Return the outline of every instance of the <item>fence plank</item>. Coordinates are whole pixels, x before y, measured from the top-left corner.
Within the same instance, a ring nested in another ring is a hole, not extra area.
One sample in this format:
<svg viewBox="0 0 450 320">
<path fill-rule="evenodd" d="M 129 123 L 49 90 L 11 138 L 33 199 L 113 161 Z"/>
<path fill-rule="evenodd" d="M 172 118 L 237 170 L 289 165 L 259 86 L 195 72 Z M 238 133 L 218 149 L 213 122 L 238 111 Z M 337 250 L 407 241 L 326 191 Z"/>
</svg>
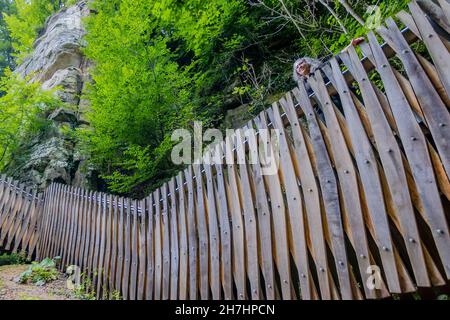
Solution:
<svg viewBox="0 0 450 320">
<path fill-rule="evenodd" d="M 343 79 L 341 71 L 335 60 L 330 61 L 334 73 L 334 77 L 337 82 L 345 113 L 352 137 L 356 160 L 363 185 L 372 223 L 388 284 L 390 291 L 396 293 L 401 293 L 400 283 L 394 257 L 392 240 L 389 230 L 388 217 L 376 159 L 374 151 L 365 135 L 364 128 L 360 122 L 358 114 L 354 112 L 355 108 L 348 93 L 350 90 Z M 377 145 L 385 144 L 391 152 L 380 152 L 381 160 L 388 174 L 397 175 L 398 180 L 393 182 L 389 176 L 391 192 L 395 194 L 394 201 L 398 208 L 404 206 L 409 200 L 409 196 L 398 189 L 401 177 L 406 178 L 401 175 L 401 162 L 400 149 L 396 143 L 371 83 L 369 83 L 367 74 L 361 70 L 361 65 L 355 61 L 357 57 L 354 47 L 349 49 L 351 65 L 365 103 L 367 112 L 371 121 Z"/>
<path fill-rule="evenodd" d="M 163 199 L 162 222 L 162 242 L 163 240 L 162 251 L 163 264 L 162 271 L 162 299 L 167 301 L 170 297 L 170 285 L 171 271 L 170 267 L 171 263 L 170 240 L 170 230 L 169 213 L 167 197 L 167 184 L 165 184 L 161 187 L 162 201 Z"/>
<path fill-rule="evenodd" d="M 289 147 L 284 129 L 278 104 L 274 103 L 268 111 L 269 117 L 274 124 L 274 127 L 280 130 L 280 136 L 281 170 L 286 190 L 291 186 L 295 186 L 295 180 L 296 174 L 294 168 L 297 168 L 297 176 L 299 176 L 304 197 L 305 205 L 306 219 L 313 247 L 312 253 L 318 272 L 319 283 L 322 299 L 327 300 L 331 300 L 331 292 L 330 283 L 331 277 L 329 273 L 330 271 L 328 266 L 326 246 L 323 232 L 324 230 L 322 219 L 319 190 L 316 182 L 304 135 L 300 128 L 294 126 L 292 129 L 295 153 L 291 160 Z M 287 200 L 295 201 L 287 193 Z M 298 169 L 301 162 L 301 170 Z"/>
<path fill-rule="evenodd" d="M 130 232 L 131 234 L 131 255 L 130 288 L 130 300 L 136 300 L 137 296 L 138 279 L 139 247 L 139 239 L 138 216 L 138 202 L 139 201 L 135 200 L 131 202 L 133 205 L 131 209 L 131 215 L 132 215 Z"/>
<path fill-rule="evenodd" d="M 97 290 L 96 289 L 97 300 L 104 296 L 103 286 L 104 282 L 103 283 L 105 269 L 104 267 L 105 261 L 106 239 L 106 214 L 107 206 L 106 204 L 107 198 L 106 194 L 102 194 L 100 200 L 100 208 L 99 212 L 100 218 L 101 223 L 99 232 L 100 234 L 100 240 L 99 244 L 100 248 L 99 250 L 98 267 Z"/>
<path fill-rule="evenodd" d="M 4 239 L 9 231 L 11 224 L 14 220 L 17 211 L 21 201 L 20 200 L 24 186 L 24 185 L 19 186 L 19 191 L 14 189 L 12 191 L 12 195 L 9 200 L 6 208 L 3 213 L 2 217 L 2 221 L 0 223 L 0 246 L 3 246 Z"/>
<path fill-rule="evenodd" d="M 146 249 L 147 251 L 146 243 L 147 229 L 146 231 L 147 223 L 146 214 L 145 199 L 138 202 L 142 212 L 139 213 L 138 225 L 139 231 L 139 266 L 138 283 L 137 300 L 144 300 L 145 295 L 146 275 L 147 264 L 146 263 Z"/>
<path fill-rule="evenodd" d="M 23 219 L 23 212 L 25 208 L 27 200 L 26 194 L 30 192 L 29 188 L 25 188 L 23 184 L 19 196 L 19 200 L 16 206 L 16 210 L 14 215 L 12 215 L 9 224 L 9 228 L 6 228 L 7 233 L 5 233 L 7 241 L 4 249 L 9 250 L 18 228 Z"/>
<path fill-rule="evenodd" d="M 27 212 L 27 208 L 31 202 L 28 198 L 27 194 L 31 193 L 31 189 L 27 187 L 28 188 L 24 188 L 21 194 L 21 198 L 20 205 L 18 209 L 15 217 L 12 223 L 7 236 L 7 242 L 5 248 L 6 250 L 10 250 L 10 248 L 14 240 L 20 231 L 19 229 L 24 221 L 24 217 Z"/>
<path fill-rule="evenodd" d="M 34 200 L 37 195 L 36 189 L 35 191 L 31 191 L 32 197 L 31 199 L 28 199 L 27 205 L 24 211 L 23 220 L 22 224 L 14 242 L 13 252 L 17 252 L 20 246 L 22 247 L 22 251 L 26 248 L 27 244 L 28 243 L 24 242 L 26 233 L 31 231 L 31 225 L 30 225 L 33 207 L 34 205 Z M 41 221 L 43 220 L 42 218 Z"/>
<path fill-rule="evenodd" d="M 221 161 L 215 161 L 214 166 L 216 170 L 216 179 L 217 183 L 216 201 L 218 204 L 220 231 L 221 257 L 221 277 L 225 300 L 229 300 L 233 299 L 232 270 L 232 259 L 231 248 L 232 250 L 231 238 L 230 219 L 225 186 L 223 169 Z M 220 144 L 218 144 L 215 149 L 215 154 L 222 159 L 223 155 L 223 151 Z"/>
<path fill-rule="evenodd" d="M 74 200 L 72 204 L 72 225 L 70 237 L 67 265 L 71 265 L 74 264 L 74 258 L 76 247 L 77 237 L 79 225 L 79 216 L 80 218 L 79 212 L 80 192 L 81 192 L 80 188 L 75 188 L 73 189 L 74 195 Z"/>
<path fill-rule="evenodd" d="M 109 286 L 110 290 L 114 290 L 114 292 L 119 292 L 120 289 L 116 287 L 116 281 L 118 266 L 118 232 L 119 228 L 118 224 L 119 216 L 119 200 L 117 196 L 111 196 L 111 202 L 112 206 L 110 206 L 110 210 L 112 210 L 112 213 L 110 213 L 111 223 L 111 258 L 110 267 L 109 282 Z"/>
<path fill-rule="evenodd" d="M 130 293 L 130 281 L 131 247 L 131 215 L 132 215 L 131 210 L 131 200 L 126 198 L 126 209 L 124 212 L 124 230 L 123 234 L 124 240 L 124 263 L 122 279 L 122 294 L 124 299 L 130 299 L 129 291 Z"/>
<path fill-rule="evenodd" d="M 377 30 L 387 42 L 395 49 L 403 63 L 407 74 L 412 84 L 417 97 L 422 108 L 441 158 L 443 164 L 448 176 L 450 171 L 450 149 L 448 137 L 450 134 L 450 116 L 445 106 L 433 87 L 430 81 L 426 76 L 416 57 L 412 54 L 407 42 L 401 34 L 396 24 L 392 19 L 388 19 L 387 22 L 389 29 L 389 33 L 384 29 Z M 447 278 L 450 278 L 450 250 L 447 249 L 450 245 L 450 241 L 448 225 L 443 217 L 429 212 L 428 221 L 441 258 L 445 267 Z M 410 138 L 416 143 L 418 138 L 414 136 Z"/>
<path fill-rule="evenodd" d="M 162 243 L 161 220 L 160 197 L 160 189 L 158 189 L 153 193 L 153 198 L 156 210 L 155 213 L 155 281 L 154 279 L 155 285 L 155 290 L 154 292 L 156 301 L 162 299 L 162 286 L 161 288 L 162 282 Z"/>
<path fill-rule="evenodd" d="M 83 225 L 81 237 L 80 259 L 79 265 L 81 268 L 81 270 L 85 270 L 86 266 L 86 257 L 85 259 L 87 248 L 87 240 L 89 232 L 89 212 L 90 200 L 91 191 L 86 191 L 84 192 L 85 200 L 84 198 L 83 217 Z"/>
<path fill-rule="evenodd" d="M 78 222 L 78 226 L 76 239 L 75 246 L 73 262 L 75 266 L 80 266 L 80 256 L 81 246 L 83 246 L 83 240 L 84 218 L 84 214 L 85 194 L 86 190 L 80 188 L 80 192 L 78 196 L 78 206 L 77 210 Z"/>
<path fill-rule="evenodd" d="M 320 85 L 316 83 L 314 78 L 310 78 L 308 83 L 312 86 L 322 106 L 327 106 L 322 109 L 324 113 L 326 123 L 329 131 L 330 145 L 329 151 L 333 156 L 338 177 L 341 188 L 346 216 L 349 226 L 348 235 L 355 249 L 358 260 L 358 264 L 363 283 L 366 283 L 367 279 L 366 270 L 371 265 L 367 237 L 363 217 L 359 191 L 355 168 L 354 168 L 350 154 L 348 150 L 343 131 L 339 124 L 338 118 L 333 107 L 322 81 Z M 367 298 L 371 299 L 376 298 L 375 292 L 364 286 L 364 291 Z"/>
<path fill-rule="evenodd" d="M 389 100 L 392 106 L 396 106 L 392 110 L 398 126 L 400 137 L 417 186 L 420 193 L 422 204 L 426 207 L 438 213 L 442 211 L 441 203 L 436 181 L 434 176 L 433 167 L 427 149 L 426 141 L 399 84 L 396 80 L 395 76 L 384 53 L 379 50 L 379 44 L 374 34 L 370 32 L 369 37 L 370 46 L 374 55 L 382 81 L 386 84 L 385 89 Z M 407 202 L 402 210 L 402 214 L 398 214 L 405 239 L 405 242 L 412 264 L 418 286 L 429 286 L 429 281 L 426 270 L 422 248 L 418 244 L 419 234 L 415 218 L 411 204 Z M 413 136 L 417 138 L 416 144 L 409 138 Z M 407 188 L 401 191 L 408 192 Z M 432 185 L 427 181 L 433 181 Z M 405 175 L 402 179 L 407 180 Z M 436 207 L 431 209 L 430 205 Z M 389 153 L 390 149 L 385 150 Z"/>
<path fill-rule="evenodd" d="M 288 234 L 288 224 L 286 214 L 286 209 L 284 201 L 279 178 L 275 167 L 275 172 L 271 172 L 264 176 L 269 192 L 269 196 L 271 201 L 272 217 L 272 221 L 274 229 L 275 245 L 275 259 L 280 279 L 281 290 L 283 299 L 288 300 L 292 299 L 292 291 L 293 285 L 291 277 L 291 272 L 288 240 L 288 236 L 294 237 L 302 233 L 300 228 L 298 234 Z M 260 146 L 264 151 L 264 155 L 267 155 L 271 162 L 275 161 L 275 156 L 274 145 L 272 145 L 271 136 L 268 131 L 266 115 L 262 112 L 255 120 L 256 128 L 266 130 L 266 135 L 263 139 L 259 141 Z M 290 221 L 289 222 L 293 229 L 301 225 L 296 220 Z M 297 219 L 301 216 L 301 211 L 296 211 Z M 292 218 L 291 214 L 295 214 L 289 210 L 288 219 Z M 293 253 L 297 255 L 298 251 Z M 299 270 L 301 266 L 297 266 Z M 297 241 L 294 238 L 293 242 Z M 299 257 L 296 257 L 298 262 Z"/>
<path fill-rule="evenodd" d="M 238 178 L 237 174 L 235 154 L 233 150 L 235 143 L 235 136 L 227 136 L 225 142 L 225 149 L 228 181 L 226 185 L 228 204 L 231 216 L 231 221 L 233 248 L 233 267 L 234 281 L 237 291 L 237 299 L 241 300 L 246 299 L 247 295 L 246 288 L 246 272 L 245 259 L 244 236 L 244 225 L 242 219 L 242 213 L 238 190 Z"/>
<path fill-rule="evenodd" d="M 319 180 L 327 219 L 328 230 L 331 240 L 331 245 L 335 260 L 336 268 L 338 275 L 340 287 L 340 291 L 343 299 L 348 300 L 353 298 L 347 261 L 347 255 L 345 245 L 345 239 L 339 200 L 337 182 L 321 131 L 310 100 L 307 94 L 306 89 L 303 83 L 299 83 L 299 86 L 293 92 L 297 100 L 304 111 L 307 121 L 313 149 L 314 151 Z M 294 107 L 291 94 L 287 94 L 286 102 L 283 106 L 292 127 L 301 129 Z"/>
<path fill-rule="evenodd" d="M 208 231 L 205 213 L 205 205 L 203 185 L 203 178 L 201 173 L 200 164 L 193 164 L 194 173 L 196 178 L 196 196 L 197 200 L 196 205 L 197 227 L 199 240 L 199 258 L 200 266 L 199 270 L 200 290 L 200 295 L 202 300 L 209 300 L 209 242 Z"/>
<path fill-rule="evenodd" d="M 143 213 L 147 215 L 147 228 L 146 239 L 147 259 L 146 282 L 146 291 L 145 296 L 146 300 L 153 300 L 154 284 L 155 284 L 154 277 L 155 263 L 154 238 L 154 234 L 153 223 L 154 219 L 153 200 L 151 193 L 146 199 L 146 211 Z"/>
<path fill-rule="evenodd" d="M 123 289 L 122 284 L 124 265 L 124 256 L 125 258 L 124 249 L 124 224 L 126 212 L 124 207 L 125 205 L 124 198 L 120 197 L 115 199 L 118 201 L 118 215 L 117 228 L 118 240 L 117 267 L 116 282 L 115 289 L 123 294 Z"/>
<path fill-rule="evenodd" d="M 244 222 L 245 229 L 246 249 L 246 257 L 247 275 L 250 282 L 250 296 L 252 300 L 256 300 L 260 299 L 260 281 L 259 274 L 258 251 L 258 242 L 256 224 L 256 219 L 254 209 L 254 205 L 250 187 L 250 183 L 245 156 L 244 138 L 241 130 L 238 130 L 236 134 L 236 139 L 237 161 L 239 169 L 240 179 L 237 180 L 239 193 L 241 197 L 240 200 Z M 285 248 L 286 251 L 287 246 Z"/>
<path fill-rule="evenodd" d="M 188 280 L 189 271 L 188 267 L 189 263 L 188 259 L 189 255 L 188 236 L 189 232 L 186 214 L 186 209 L 185 194 L 183 176 L 181 171 L 176 178 L 176 184 L 178 188 L 178 204 L 179 212 L 177 213 L 178 217 L 179 224 L 180 238 L 180 257 L 179 280 L 179 300 L 186 300 L 188 297 Z"/>
<path fill-rule="evenodd" d="M 448 76 L 450 73 L 450 54 L 429 22 L 416 2 L 413 0 L 408 5 L 414 20 L 422 36 L 422 39 L 426 46 L 437 69 L 439 76 L 448 96 L 450 95 L 450 77 Z"/>
<path fill-rule="evenodd" d="M 189 243 L 189 296 L 190 300 L 197 300 L 198 296 L 198 253 L 198 240 L 197 227 L 195 213 L 195 202 L 193 185 L 192 172 L 192 166 L 189 166 L 184 173 L 186 178 L 188 193 L 188 225 L 189 235 L 188 239 Z"/>
<path fill-rule="evenodd" d="M 111 277 L 111 258 L 113 247 L 112 249 L 113 242 L 112 244 L 113 211 L 114 209 L 113 196 L 109 194 L 105 200 L 107 199 L 109 203 L 105 205 L 106 217 L 106 225 L 105 223 L 106 231 L 106 242 L 105 255 L 103 277 L 103 296 L 107 298 L 112 296 L 113 288 L 110 281 Z"/>
<path fill-rule="evenodd" d="M 175 187 L 175 178 L 172 178 L 169 182 L 169 191 L 171 196 L 170 215 L 169 224 L 170 222 L 171 257 L 171 261 L 170 268 L 171 272 L 170 283 L 170 300 L 178 300 L 179 270 L 180 272 L 179 256 L 178 231 L 179 233 L 177 211 L 178 211 Z"/>
<path fill-rule="evenodd" d="M 34 207 L 32 220 L 32 224 L 30 227 L 30 233 L 31 237 L 29 241 L 27 242 L 28 244 L 29 249 L 28 250 L 28 255 L 27 257 L 30 261 L 36 248 L 40 237 L 40 235 L 37 231 L 37 221 L 41 219 L 43 206 L 42 205 L 42 194 L 39 194 L 36 201 L 36 206 Z"/>
<path fill-rule="evenodd" d="M 213 182 L 213 177 L 211 165 L 212 159 L 210 151 L 207 151 L 204 159 L 205 161 L 204 166 L 207 193 L 206 196 L 206 209 L 208 224 L 210 252 L 210 272 L 213 275 L 210 279 L 211 291 L 213 300 L 220 300 L 221 296 L 220 273 L 221 275 L 220 266 L 220 238 L 217 217 L 217 213 L 215 197 L 215 192 Z"/>
</svg>

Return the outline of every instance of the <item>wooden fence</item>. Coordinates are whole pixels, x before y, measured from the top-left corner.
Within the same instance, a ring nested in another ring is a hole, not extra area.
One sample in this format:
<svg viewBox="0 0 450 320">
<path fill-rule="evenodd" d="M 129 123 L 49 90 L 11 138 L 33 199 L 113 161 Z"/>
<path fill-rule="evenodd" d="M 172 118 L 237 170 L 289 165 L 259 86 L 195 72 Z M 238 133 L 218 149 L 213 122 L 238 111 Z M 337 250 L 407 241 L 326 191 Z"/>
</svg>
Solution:
<svg viewBox="0 0 450 320">
<path fill-rule="evenodd" d="M 21 251 L 28 252 L 28 259 L 32 257 L 39 239 L 39 234 L 37 227 L 42 214 L 42 194 L 37 195 L 36 191 L 33 191 L 29 188 L 25 188 L 23 184 L 20 184 L 12 179 L 2 175 L 0 178 L 0 247 L 7 251 L 17 252 L 20 248 Z"/>
<path fill-rule="evenodd" d="M 204 156 L 209 159 L 216 155 L 227 160 L 226 164 L 216 161 L 192 165 L 144 199 L 139 201 L 54 183 L 39 196 L 3 177 L 0 189 L 0 247 L 6 241 L 6 249 L 36 251 L 37 258 L 61 256 L 63 266 L 76 265 L 91 279 L 98 297 L 106 297 L 116 290 L 125 299 L 374 299 L 396 294 L 413 292 L 420 288 L 446 286 L 450 277 L 450 240 L 449 235 L 450 173 L 450 55 L 449 51 L 450 11 L 447 2 L 441 0 L 441 19 L 431 22 L 414 1 L 410 5 L 410 13 L 402 12 L 397 17 L 408 29 L 402 32 L 392 18 L 368 37 L 359 54 L 354 47 L 333 58 L 307 81 L 294 89 Z M 260 137 L 263 128 L 278 129 L 279 171 L 265 176 L 261 164 L 248 161 L 261 148 L 271 150 Z"/>
</svg>

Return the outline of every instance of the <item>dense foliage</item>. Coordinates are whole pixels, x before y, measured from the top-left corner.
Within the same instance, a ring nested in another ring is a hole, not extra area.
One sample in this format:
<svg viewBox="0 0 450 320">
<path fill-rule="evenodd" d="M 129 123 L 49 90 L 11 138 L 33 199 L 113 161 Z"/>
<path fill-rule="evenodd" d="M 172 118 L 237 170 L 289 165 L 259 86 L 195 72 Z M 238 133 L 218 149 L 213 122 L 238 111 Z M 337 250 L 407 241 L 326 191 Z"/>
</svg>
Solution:
<svg viewBox="0 0 450 320">
<path fill-rule="evenodd" d="M 6 93 L 0 100 L 0 172 L 4 170 L 12 160 L 17 160 L 21 155 L 20 148 L 25 142 L 37 138 L 40 134 L 44 132 L 47 125 L 47 119 L 42 116 L 55 108 L 62 103 L 50 92 L 42 90 L 39 83 L 29 83 L 24 79 L 8 70 L 7 69 L 5 75 L 0 81 L 0 90 Z"/>
<path fill-rule="evenodd" d="M 10 70 L 31 52 L 33 43 L 47 18 L 49 16 L 63 6 L 75 2 L 71 0 L 63 1 L 35 0 L 31 1 L 23 0 L 0 0 L 0 6 L 2 13 L 0 20 L 0 119 L 0 171 L 6 170 L 11 162 L 18 162 L 23 155 L 21 148 L 27 142 L 37 138 L 44 132 L 48 124 L 44 116 L 62 103 L 50 92 L 43 91 L 38 83 L 31 83 Z"/>
<path fill-rule="evenodd" d="M 193 119 L 206 121 L 205 126 L 221 126 L 226 110 L 249 102 L 245 119 L 262 109 L 275 95 L 288 89 L 294 84 L 290 81 L 292 61 L 297 57 L 305 55 L 319 57 L 338 51 L 347 45 L 352 38 L 362 35 L 384 17 L 403 7 L 407 1 L 385 1 L 371 11 L 369 5 L 380 1 L 353 1 L 354 16 L 347 12 L 341 1 L 308 1 L 274 0 L 264 1 L 218 0 L 209 1 L 195 0 L 178 1 L 174 0 L 149 1 L 139 0 L 118 0 L 106 1 L 96 0 L 92 5 L 95 13 L 87 21 L 88 32 L 86 53 L 96 64 L 93 74 L 94 84 L 87 97 L 93 105 L 90 117 L 92 129 L 82 135 L 94 164 L 113 192 L 144 194 L 174 173 L 176 169 L 167 158 L 171 148 L 170 136 L 174 128 L 189 127 Z M 360 25 L 355 14 L 368 22 Z"/>
<path fill-rule="evenodd" d="M 14 62 L 12 54 L 13 53 L 12 42 L 8 28 L 7 24 L 4 18 L 4 15 L 8 15 L 15 14 L 15 6 L 13 1 L 7 0 L 0 0 L 0 53 L 0 77 L 2 77 L 3 73 L 6 68 L 11 68 L 14 66 Z"/>
<path fill-rule="evenodd" d="M 70 5 L 76 2 L 76 0 L 13 0 L 15 11 L 13 14 L 3 13 L 4 19 L 6 20 L 12 40 L 12 46 L 19 63 L 25 57 L 32 52 L 33 43 L 36 39 L 47 18 L 55 12 L 66 5 Z M 9 2 L 8 0 L 3 1 Z"/>
<path fill-rule="evenodd" d="M 293 86 L 291 78 L 293 61 L 300 56 L 325 57 L 341 50 L 354 38 L 377 26 L 385 16 L 390 15 L 404 7 L 408 0 L 182 0 L 95 0 L 88 2 L 93 12 L 85 21 L 87 30 L 85 54 L 95 63 L 91 71 L 93 82 L 85 96 L 91 102 L 90 128 L 78 131 L 78 137 L 91 163 L 109 191 L 137 196 L 143 195 L 179 170 L 170 162 L 169 155 L 173 142 L 169 141 L 173 130 L 180 127 L 191 128 L 194 120 L 204 120 L 204 128 L 212 126 L 224 128 L 227 124 L 225 117 L 227 110 L 246 105 L 241 117 L 246 120 L 258 112 L 279 95 Z M 9 57 L 13 54 L 18 62 L 31 52 L 34 39 L 38 36 L 46 18 L 57 9 L 75 1 L 27 0 L 14 0 L 14 8 L 4 14 L 9 36 L 0 38 L 0 47 L 7 42 Z M 22 91 L 10 89 L 29 85 L 9 75 L 7 80 L 3 80 L 6 100 L 0 100 L 0 110 L 11 110 L 4 126 L 11 129 L 0 129 L 0 140 L 5 141 L 3 133 L 13 135 L 14 128 L 22 127 L 20 118 L 11 115 L 15 108 L 27 111 L 26 123 L 32 124 L 36 119 L 36 106 L 48 97 L 33 86 L 31 95 L 22 95 Z M 2 4 L 11 4 L 10 0 L 0 0 Z"/>
</svg>

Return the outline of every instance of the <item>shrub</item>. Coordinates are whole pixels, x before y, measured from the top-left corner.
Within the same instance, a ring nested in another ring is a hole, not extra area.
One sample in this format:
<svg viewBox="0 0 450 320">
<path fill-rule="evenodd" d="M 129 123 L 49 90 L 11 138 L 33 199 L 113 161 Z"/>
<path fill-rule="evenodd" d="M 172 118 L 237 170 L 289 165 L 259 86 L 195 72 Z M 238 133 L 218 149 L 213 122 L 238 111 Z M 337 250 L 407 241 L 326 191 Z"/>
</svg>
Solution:
<svg viewBox="0 0 450 320">
<path fill-rule="evenodd" d="M 0 255 L 0 266 L 9 265 L 16 265 L 25 264 L 28 262 L 25 253 L 14 253 L 10 254 L 6 253 L 2 253 L 4 254 Z"/>
<path fill-rule="evenodd" d="M 36 285 L 42 286 L 48 283 L 57 279 L 58 277 L 58 272 L 56 268 L 56 263 L 55 259 L 46 258 L 39 263 L 35 262 L 24 272 L 20 275 L 19 280 L 20 283 L 28 283 L 30 282 Z"/>
</svg>

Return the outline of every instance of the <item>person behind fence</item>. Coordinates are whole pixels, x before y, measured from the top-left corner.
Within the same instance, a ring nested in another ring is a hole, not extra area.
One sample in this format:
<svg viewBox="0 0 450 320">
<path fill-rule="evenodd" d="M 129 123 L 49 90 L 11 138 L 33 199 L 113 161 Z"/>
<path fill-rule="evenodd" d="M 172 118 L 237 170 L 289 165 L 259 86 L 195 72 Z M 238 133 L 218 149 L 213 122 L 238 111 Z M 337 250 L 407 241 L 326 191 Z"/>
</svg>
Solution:
<svg viewBox="0 0 450 320">
<path fill-rule="evenodd" d="M 303 57 L 298 59 L 294 62 L 293 69 L 293 78 L 295 82 L 299 82 L 301 80 L 306 80 L 319 69 L 322 63 L 320 60 L 308 57 Z M 361 44 L 365 40 L 362 36 L 361 38 L 352 39 L 350 43 L 342 52 L 347 51 L 351 46 L 355 47 Z"/>
</svg>

